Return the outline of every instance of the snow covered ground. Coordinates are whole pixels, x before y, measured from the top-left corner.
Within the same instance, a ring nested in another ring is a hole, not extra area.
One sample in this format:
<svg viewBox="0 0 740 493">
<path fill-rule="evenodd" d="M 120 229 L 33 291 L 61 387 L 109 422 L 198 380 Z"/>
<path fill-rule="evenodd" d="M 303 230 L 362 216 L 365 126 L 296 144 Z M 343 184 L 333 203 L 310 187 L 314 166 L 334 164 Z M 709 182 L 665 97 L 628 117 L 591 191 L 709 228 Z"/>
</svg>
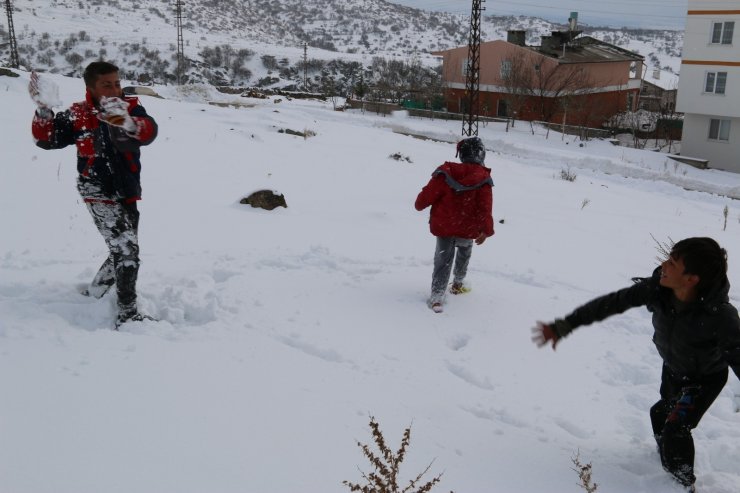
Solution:
<svg viewBox="0 0 740 493">
<path fill-rule="evenodd" d="M 371 469 L 355 442 L 370 443 L 369 416 L 375 416 L 393 450 L 410 424 L 412 440 L 400 476 L 411 479 L 433 460 L 429 475 L 445 473 L 435 491 L 525 493 L 580 491 L 571 458 L 592 463 L 599 493 L 680 491 L 661 468 L 650 432 L 648 409 L 657 398 L 661 362 L 652 345 L 650 317 L 642 308 L 577 331 L 554 351 L 534 347 L 529 332 L 537 319 L 549 320 L 598 295 L 630 284 L 630 277 L 649 274 L 656 264 L 656 240 L 712 235 L 730 252 L 730 279 L 740 286 L 740 205 L 740 175 L 692 169 L 658 154 L 591 141 L 585 143 L 519 122 L 507 133 L 502 123 L 479 127 L 493 172 L 496 235 L 474 251 L 469 274 L 472 293 L 449 298 L 443 314 L 434 314 L 424 305 L 431 279 L 434 240 L 428 231 L 427 214 L 414 211 L 413 200 L 436 166 L 453 158 L 461 123 L 356 112 L 334 112 L 329 102 L 244 99 L 212 93 L 206 88 L 156 87 L 165 99 L 142 96 L 142 103 L 160 124 L 160 138 L 143 151 L 140 308 L 162 321 L 126 325 L 114 332 L 115 294 L 96 300 L 79 296 L 77 286 L 90 280 L 107 252 L 75 190 L 74 149 L 44 151 L 34 146 L 29 132 L 33 106 L 26 93 L 28 75 L 0 78 L 0 149 L 0 491 L 4 493 L 193 492 L 319 493 L 348 491 L 342 480 L 357 482 Z M 701 492 L 740 492 L 740 382 L 733 376 L 696 431 L 698 487 Z M 238 204 L 241 198 L 263 187 L 285 194 L 288 207 L 269 212 Z M 65 105 L 82 98 L 83 82 L 53 75 Z M 283 133 L 281 129 L 316 132 L 307 139 Z M 207 101 L 240 101 L 241 107 L 216 107 Z M 564 169 L 577 176 L 573 183 L 559 178 Z M 388 158 L 398 152 L 412 162 Z"/>
</svg>

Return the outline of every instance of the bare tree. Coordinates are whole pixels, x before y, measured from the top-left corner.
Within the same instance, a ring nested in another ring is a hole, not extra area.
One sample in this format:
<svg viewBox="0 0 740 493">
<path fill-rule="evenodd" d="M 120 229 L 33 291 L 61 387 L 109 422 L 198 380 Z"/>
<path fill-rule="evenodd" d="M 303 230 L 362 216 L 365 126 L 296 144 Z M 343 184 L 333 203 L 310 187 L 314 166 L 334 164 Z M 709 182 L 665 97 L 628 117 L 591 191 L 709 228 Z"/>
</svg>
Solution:
<svg viewBox="0 0 740 493">
<path fill-rule="evenodd" d="M 586 70 L 581 65 L 560 63 L 542 54 L 534 52 L 530 53 L 522 52 L 511 56 L 503 62 L 501 75 L 506 93 L 505 100 L 512 114 L 520 114 L 526 108 L 538 114 L 540 120 L 548 122 L 559 112 L 568 110 L 568 106 L 573 106 L 576 99 L 588 93 L 594 85 Z"/>
<path fill-rule="evenodd" d="M 594 99 L 594 93 L 593 89 L 597 84 L 590 79 L 585 79 L 582 88 L 563 95 L 558 101 L 559 109 L 562 113 L 563 134 L 566 125 L 579 127 L 578 134 L 581 140 L 588 140 L 589 136 L 586 128 L 600 126 L 614 114 L 620 112 L 623 107 L 624 94 L 622 88 L 618 82 L 603 82 L 599 85 L 615 86 L 619 88 L 615 93 L 605 95 L 600 93 L 597 105 Z"/>
<path fill-rule="evenodd" d="M 502 67 L 501 76 L 505 93 L 503 99 L 506 105 L 506 116 L 511 118 L 512 128 L 518 116 L 521 115 L 528 102 L 533 95 L 532 89 L 534 85 L 533 80 L 535 65 L 530 54 L 519 53 L 505 60 Z"/>
<path fill-rule="evenodd" d="M 656 146 L 667 149 L 667 152 L 671 153 L 674 152 L 674 139 L 676 135 L 676 129 L 683 118 L 675 112 L 675 104 L 677 81 L 670 90 L 665 92 L 660 101 L 659 111 L 660 115 L 656 125 Z M 660 144 L 661 136 L 664 143 Z"/>
<path fill-rule="evenodd" d="M 567 105 L 572 103 L 573 98 L 586 93 L 594 86 L 586 70 L 580 65 L 553 63 L 543 55 L 540 55 L 537 62 L 539 69 L 534 69 L 533 84 L 533 94 L 537 101 L 540 114 L 542 120 L 549 122 L 559 110 L 567 109 Z"/>
</svg>

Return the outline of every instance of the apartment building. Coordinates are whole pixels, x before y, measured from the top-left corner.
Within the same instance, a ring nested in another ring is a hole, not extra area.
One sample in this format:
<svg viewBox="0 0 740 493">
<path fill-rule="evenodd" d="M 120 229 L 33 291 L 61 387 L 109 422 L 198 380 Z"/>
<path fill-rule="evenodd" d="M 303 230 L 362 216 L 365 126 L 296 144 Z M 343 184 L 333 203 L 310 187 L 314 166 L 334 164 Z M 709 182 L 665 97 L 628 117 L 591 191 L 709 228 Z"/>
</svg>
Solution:
<svg viewBox="0 0 740 493">
<path fill-rule="evenodd" d="M 736 32 L 736 26 L 740 25 L 740 0 L 689 0 L 677 100 L 677 111 L 685 113 L 681 150 L 683 156 L 708 160 L 708 167 L 740 173 L 740 33 Z"/>
</svg>

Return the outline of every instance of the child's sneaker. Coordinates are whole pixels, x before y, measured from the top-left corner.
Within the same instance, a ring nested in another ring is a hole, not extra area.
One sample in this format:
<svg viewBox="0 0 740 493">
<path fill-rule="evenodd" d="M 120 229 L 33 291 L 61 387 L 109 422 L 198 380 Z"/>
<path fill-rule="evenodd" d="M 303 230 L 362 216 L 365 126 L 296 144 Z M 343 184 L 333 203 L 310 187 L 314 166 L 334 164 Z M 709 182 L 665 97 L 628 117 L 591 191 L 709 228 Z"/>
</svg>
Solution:
<svg viewBox="0 0 740 493">
<path fill-rule="evenodd" d="M 456 295 L 463 294 L 467 293 L 471 291 L 471 288 L 463 283 L 464 282 L 453 282 L 450 288 L 450 293 Z"/>
<path fill-rule="evenodd" d="M 430 309 L 436 313 L 440 313 L 444 310 L 443 309 L 442 299 L 436 296 L 431 297 L 433 298 L 428 299 L 427 304 Z"/>
<path fill-rule="evenodd" d="M 135 308 L 133 311 L 121 311 L 118 316 L 115 322 L 115 330 L 118 330 L 120 326 L 126 323 L 131 322 L 154 321 L 158 321 L 153 317 L 139 313 Z"/>
<path fill-rule="evenodd" d="M 83 296 L 92 297 L 98 299 L 102 298 L 111 288 L 115 283 L 114 279 L 109 283 L 95 284 L 91 284 L 88 286 L 84 286 L 80 287 L 80 292 Z"/>
<path fill-rule="evenodd" d="M 696 479 L 690 467 L 683 465 L 679 470 L 675 471 L 671 471 L 664 467 L 666 469 L 672 474 L 674 480 L 675 480 L 682 485 L 686 492 L 691 493 L 696 493 L 696 489 L 695 484 Z"/>
</svg>

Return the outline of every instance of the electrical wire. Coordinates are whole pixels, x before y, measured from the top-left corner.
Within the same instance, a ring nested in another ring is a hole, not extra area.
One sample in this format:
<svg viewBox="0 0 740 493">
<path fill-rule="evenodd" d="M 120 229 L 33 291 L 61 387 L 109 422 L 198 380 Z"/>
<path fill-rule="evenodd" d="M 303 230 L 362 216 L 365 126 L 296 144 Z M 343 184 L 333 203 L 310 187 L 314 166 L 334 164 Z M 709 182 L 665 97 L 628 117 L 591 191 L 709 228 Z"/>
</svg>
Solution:
<svg viewBox="0 0 740 493">
<path fill-rule="evenodd" d="M 687 15 L 652 14 L 645 12 L 646 7 L 662 8 L 680 12 L 687 9 L 685 1 L 669 0 L 662 1 L 656 0 L 645 1 L 639 0 L 622 0 L 612 5 L 623 7 L 641 7 L 638 11 L 634 8 L 626 10 L 609 10 L 593 9 L 589 7 L 583 8 L 579 6 L 572 9 L 582 13 L 618 15 L 622 18 L 637 19 L 642 19 L 646 17 L 664 19 L 684 20 Z M 526 12 L 518 7 L 530 7 L 540 9 L 553 10 L 570 12 L 571 10 L 564 6 L 557 6 L 515 1 L 497 0 L 492 0 L 488 3 L 483 0 L 482 6 L 486 15 L 539 15 Z M 453 13 L 469 13 L 472 5 L 467 1 L 436 0 L 436 1 L 413 2 L 413 7 L 431 11 L 441 11 Z M 512 7 L 508 9 L 500 9 L 501 4 Z M 460 4 L 460 7 L 453 7 L 452 4 Z"/>
</svg>

